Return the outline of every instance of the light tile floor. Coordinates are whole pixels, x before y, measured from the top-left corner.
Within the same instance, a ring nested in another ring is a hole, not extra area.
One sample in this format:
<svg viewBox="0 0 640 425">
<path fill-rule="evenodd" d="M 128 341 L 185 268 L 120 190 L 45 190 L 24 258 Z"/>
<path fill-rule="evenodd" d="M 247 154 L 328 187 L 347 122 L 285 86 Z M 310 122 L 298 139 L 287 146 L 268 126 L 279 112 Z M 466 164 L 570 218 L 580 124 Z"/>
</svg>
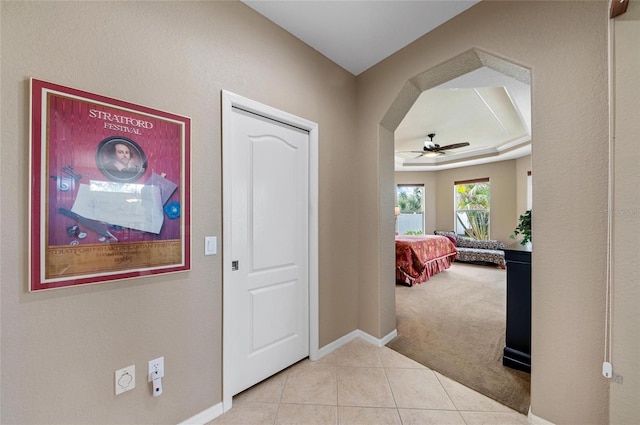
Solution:
<svg viewBox="0 0 640 425">
<path fill-rule="evenodd" d="M 386 347 L 379 348 L 360 339 L 356 339 L 316 362 L 304 360 L 234 397 L 232 409 L 209 424 L 230 424 L 247 425 L 268 424 L 273 425 L 340 424 L 455 425 L 528 425 L 527 417 L 500 404 Z"/>
</svg>

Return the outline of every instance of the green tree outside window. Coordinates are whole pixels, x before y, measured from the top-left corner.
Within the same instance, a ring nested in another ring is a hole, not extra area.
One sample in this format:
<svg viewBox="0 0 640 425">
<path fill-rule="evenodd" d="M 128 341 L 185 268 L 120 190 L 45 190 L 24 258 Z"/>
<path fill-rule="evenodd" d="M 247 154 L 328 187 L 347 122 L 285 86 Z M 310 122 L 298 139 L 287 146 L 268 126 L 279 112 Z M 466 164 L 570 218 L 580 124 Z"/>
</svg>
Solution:
<svg viewBox="0 0 640 425">
<path fill-rule="evenodd" d="M 465 235 L 480 240 L 485 240 L 489 239 L 489 222 L 490 200 L 490 184 L 487 182 L 478 183 L 460 184 L 455 186 L 456 210 L 456 219 L 458 223 L 463 230 Z"/>
</svg>

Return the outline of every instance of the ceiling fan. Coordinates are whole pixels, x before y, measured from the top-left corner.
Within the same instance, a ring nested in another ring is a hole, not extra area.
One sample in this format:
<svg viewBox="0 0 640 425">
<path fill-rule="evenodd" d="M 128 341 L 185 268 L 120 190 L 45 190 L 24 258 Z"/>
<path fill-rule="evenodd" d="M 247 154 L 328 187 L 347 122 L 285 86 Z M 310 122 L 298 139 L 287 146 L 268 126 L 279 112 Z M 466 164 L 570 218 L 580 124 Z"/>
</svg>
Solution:
<svg viewBox="0 0 640 425">
<path fill-rule="evenodd" d="M 463 142 L 442 146 L 438 144 L 433 142 L 433 138 L 435 137 L 435 133 L 431 133 L 427 135 L 430 139 L 429 141 L 425 141 L 424 146 L 422 151 L 402 151 L 409 153 L 416 153 L 421 154 L 417 158 L 424 156 L 434 156 L 441 155 L 445 154 L 444 150 L 454 149 L 469 146 L 469 142 Z"/>
</svg>

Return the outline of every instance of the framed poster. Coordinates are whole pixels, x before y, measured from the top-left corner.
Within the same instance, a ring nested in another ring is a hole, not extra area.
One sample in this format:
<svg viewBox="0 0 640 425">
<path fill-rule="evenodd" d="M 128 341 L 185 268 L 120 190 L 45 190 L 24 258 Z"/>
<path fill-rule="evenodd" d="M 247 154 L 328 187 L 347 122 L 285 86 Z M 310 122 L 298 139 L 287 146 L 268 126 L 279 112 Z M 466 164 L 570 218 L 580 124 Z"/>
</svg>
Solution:
<svg viewBox="0 0 640 425">
<path fill-rule="evenodd" d="M 30 291 L 36 291 L 173 272 L 190 270 L 190 119 L 185 117 L 38 80 L 31 79 L 31 122 Z"/>
</svg>

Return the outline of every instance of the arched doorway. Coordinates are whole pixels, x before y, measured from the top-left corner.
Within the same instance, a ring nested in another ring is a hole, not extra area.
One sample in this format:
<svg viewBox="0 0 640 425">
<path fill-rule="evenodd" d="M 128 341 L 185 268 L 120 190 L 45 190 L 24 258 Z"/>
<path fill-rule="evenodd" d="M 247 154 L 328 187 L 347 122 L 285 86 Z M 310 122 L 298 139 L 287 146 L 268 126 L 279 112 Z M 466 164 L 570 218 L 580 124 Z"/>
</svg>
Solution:
<svg viewBox="0 0 640 425">
<path fill-rule="evenodd" d="M 394 100 L 381 121 L 379 131 L 381 151 L 381 159 L 384 160 L 388 151 L 387 147 L 381 148 L 387 144 L 394 145 L 394 133 L 399 127 L 406 116 L 419 98 L 421 94 L 433 88 L 440 86 L 448 81 L 459 78 L 482 68 L 488 68 L 530 86 L 530 70 L 522 66 L 508 61 L 477 49 L 472 49 L 451 59 L 408 80 Z M 530 145 L 531 137 L 521 142 Z M 495 160 L 501 161 L 497 152 Z M 407 351 L 402 353 L 411 357 Z M 387 180 L 386 184 L 393 184 Z M 403 181 L 404 185 L 410 182 Z"/>
</svg>

